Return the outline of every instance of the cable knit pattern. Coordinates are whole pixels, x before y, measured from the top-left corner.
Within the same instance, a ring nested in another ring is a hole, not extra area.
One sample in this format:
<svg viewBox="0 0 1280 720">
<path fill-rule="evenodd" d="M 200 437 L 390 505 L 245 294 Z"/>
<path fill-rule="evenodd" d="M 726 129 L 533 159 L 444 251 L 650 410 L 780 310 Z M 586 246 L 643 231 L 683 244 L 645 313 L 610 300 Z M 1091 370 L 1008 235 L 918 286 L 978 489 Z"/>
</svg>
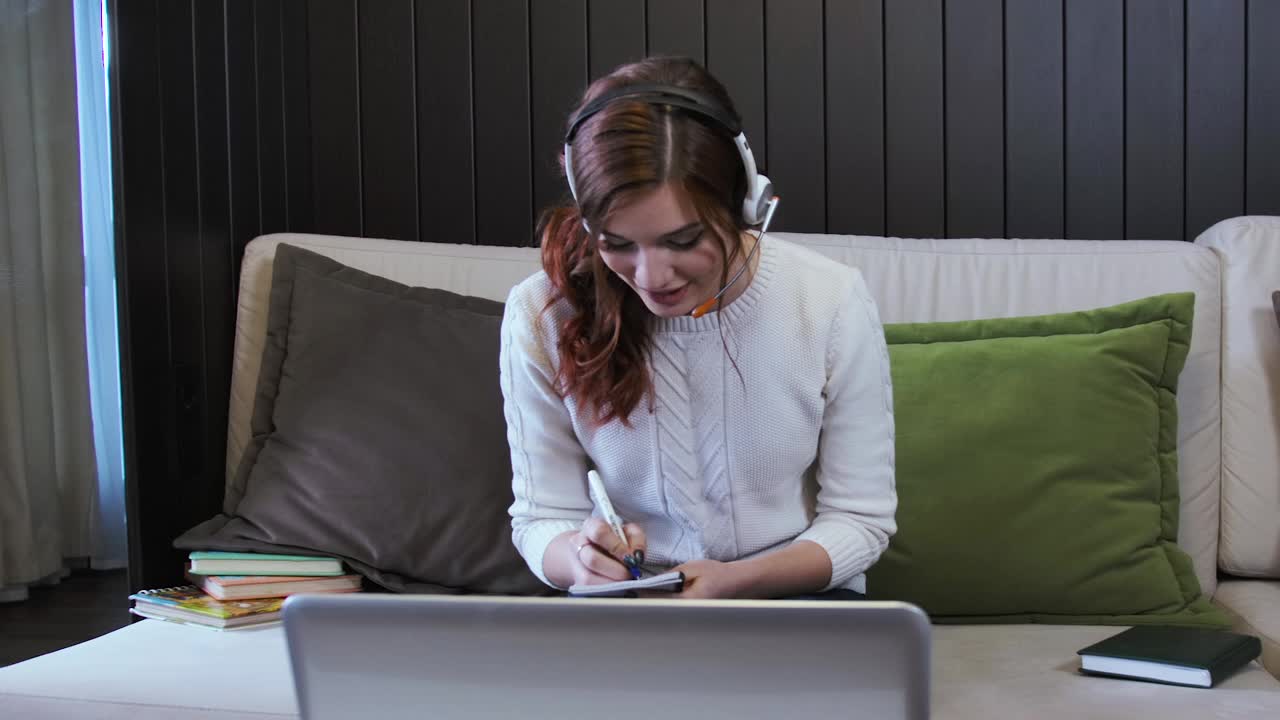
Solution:
<svg viewBox="0 0 1280 720">
<path fill-rule="evenodd" d="M 673 558 L 709 558 L 729 561 L 738 557 L 724 447 L 724 405 L 718 354 L 722 347 L 718 333 L 704 332 L 695 334 L 663 333 L 656 336 L 652 362 L 656 401 L 656 422 L 658 429 L 658 478 L 665 488 L 669 512 L 685 531 L 682 540 L 671 552 Z"/>
<path fill-rule="evenodd" d="M 501 371 L 513 471 L 513 540 L 533 571 L 546 582 L 541 558 L 551 538 L 578 525 L 593 512 L 584 481 L 587 467 L 597 467 L 621 516 L 644 527 L 649 539 L 647 562 L 657 570 L 694 559 L 734 560 L 778 548 L 799 539 L 815 542 L 827 551 L 833 570 L 829 586 L 865 591 L 865 569 L 878 559 L 896 529 L 892 400 L 887 350 L 876 309 L 858 271 L 775 237 L 762 243 L 759 267 L 746 292 L 721 311 L 698 318 L 655 318 L 651 367 L 654 389 L 630 417 L 632 428 L 616 422 L 593 428 L 572 398 L 561 397 L 551 385 L 557 368 L 556 335 L 571 309 L 563 301 L 542 312 L 553 292 L 543 272 L 519 284 L 509 295 L 502 333 Z"/>
</svg>

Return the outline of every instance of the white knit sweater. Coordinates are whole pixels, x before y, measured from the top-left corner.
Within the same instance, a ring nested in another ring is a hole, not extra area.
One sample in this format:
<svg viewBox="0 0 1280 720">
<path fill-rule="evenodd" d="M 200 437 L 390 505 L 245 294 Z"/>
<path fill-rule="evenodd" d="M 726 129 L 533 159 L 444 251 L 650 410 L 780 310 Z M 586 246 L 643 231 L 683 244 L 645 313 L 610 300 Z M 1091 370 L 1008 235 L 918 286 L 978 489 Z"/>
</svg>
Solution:
<svg viewBox="0 0 1280 720">
<path fill-rule="evenodd" d="M 833 570 L 829 587 L 865 591 L 865 570 L 879 558 L 896 530 L 892 394 L 887 350 L 878 313 L 858 271 L 787 241 L 767 236 L 761 247 L 758 271 L 745 292 L 721 311 L 700 317 L 654 318 L 653 372 L 655 412 L 645 397 L 630 416 L 631 429 L 616 421 L 595 429 L 572 397 L 562 397 L 553 384 L 559 361 L 556 342 L 562 321 L 573 311 L 563 299 L 542 313 L 554 291 L 546 273 L 537 273 L 514 288 L 507 301 L 501 340 L 501 380 L 513 467 L 513 540 L 533 572 L 550 585 L 542 568 L 543 553 L 555 535 L 578 528 L 593 511 L 586 484 L 586 470 L 597 467 L 619 516 L 644 528 L 648 538 L 646 564 L 658 569 L 701 558 L 731 561 L 802 540 L 817 542 L 829 555 Z"/>
</svg>

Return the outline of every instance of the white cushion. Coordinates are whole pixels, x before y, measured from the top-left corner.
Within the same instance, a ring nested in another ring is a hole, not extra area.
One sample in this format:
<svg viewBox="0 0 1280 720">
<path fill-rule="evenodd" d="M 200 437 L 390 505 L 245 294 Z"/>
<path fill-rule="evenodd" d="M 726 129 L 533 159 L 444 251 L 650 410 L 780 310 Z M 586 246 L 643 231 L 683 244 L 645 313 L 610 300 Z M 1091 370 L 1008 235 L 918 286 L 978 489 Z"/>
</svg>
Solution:
<svg viewBox="0 0 1280 720">
<path fill-rule="evenodd" d="M 1188 291 L 1196 292 L 1193 339 L 1178 391 L 1181 516 L 1178 544 L 1191 555 L 1202 589 L 1211 595 L 1216 585 L 1219 461 L 1219 265 L 1215 253 L 1190 243 L 1149 241 L 988 240 L 934 240 L 782 233 L 778 235 L 860 268 L 886 322 L 934 321 L 1029 315 L 1090 309 L 1161 293 Z M 228 434 L 228 480 L 245 448 L 264 337 L 274 245 L 285 242 L 311 249 L 368 272 L 403 282 L 505 301 L 509 287 L 540 268 L 538 249 L 436 244 L 281 233 L 256 239 L 247 247 L 242 269 Z"/>
<path fill-rule="evenodd" d="M 236 718 L 252 716 L 293 717 L 297 712 L 282 626 L 222 633 L 158 621 L 146 620 L 77 646 L 0 670 L 0 708 L 16 711 L 4 717 Z M 1157 717 L 1165 720 L 1280 717 L 1280 683 L 1254 663 L 1210 691 L 1078 675 L 1077 651 L 1124 628 L 1083 626 L 985 626 L 937 626 L 933 628 L 932 716 L 941 720 L 1004 717 L 1073 718 L 1114 718 Z"/>
<path fill-rule="evenodd" d="M 87 642 L 0 669 L 0 715 L 6 717 L 235 718 L 251 713 L 290 717 L 298 714 L 282 624 L 224 632 L 161 621 L 144 620 Z"/>
<path fill-rule="evenodd" d="M 1280 332 L 1271 303 L 1271 293 L 1280 289 L 1280 217 L 1240 217 L 1216 223 L 1195 241 L 1221 254 L 1223 282 L 1222 373 L 1222 504 L 1219 560 L 1221 568 L 1236 575 L 1280 578 Z"/>
<path fill-rule="evenodd" d="M 1262 645 L 1262 663 L 1271 674 L 1280 678 L 1280 581 L 1256 580 L 1223 580 L 1213 601 L 1229 611 L 1234 617 L 1236 631 L 1259 637 Z"/>
</svg>

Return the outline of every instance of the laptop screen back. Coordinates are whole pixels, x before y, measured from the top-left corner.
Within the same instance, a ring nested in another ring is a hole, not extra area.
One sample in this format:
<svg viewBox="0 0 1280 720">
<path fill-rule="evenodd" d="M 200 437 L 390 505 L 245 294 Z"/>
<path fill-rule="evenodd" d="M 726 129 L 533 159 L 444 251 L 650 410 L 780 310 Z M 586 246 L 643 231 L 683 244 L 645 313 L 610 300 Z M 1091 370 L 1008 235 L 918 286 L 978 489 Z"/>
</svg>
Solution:
<svg viewBox="0 0 1280 720">
<path fill-rule="evenodd" d="M 303 719 L 394 716 L 485 718 L 557 718 L 595 716 L 611 720 L 664 717 L 734 718 L 763 717 L 924 718 L 928 716 L 930 628 L 926 615 L 911 605 L 887 602 L 701 601 L 369 595 L 315 595 L 291 597 L 284 608 L 285 627 Z"/>
</svg>

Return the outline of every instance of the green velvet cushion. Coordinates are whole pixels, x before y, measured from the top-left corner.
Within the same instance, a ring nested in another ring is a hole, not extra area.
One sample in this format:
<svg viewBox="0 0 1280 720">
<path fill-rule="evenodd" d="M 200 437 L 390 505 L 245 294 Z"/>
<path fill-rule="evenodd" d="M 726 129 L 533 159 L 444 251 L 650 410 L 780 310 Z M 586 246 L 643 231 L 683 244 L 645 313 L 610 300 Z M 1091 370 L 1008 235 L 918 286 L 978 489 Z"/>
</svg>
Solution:
<svg viewBox="0 0 1280 720">
<path fill-rule="evenodd" d="M 882 559 L 867 573 L 871 597 L 914 601 L 941 622 L 1163 623 L 1226 626 L 1228 620 L 1202 596 L 1189 556 L 1175 545 L 1179 513 L 1176 390 L 1191 338 L 1194 295 L 1182 292 L 1095 310 L 1055 315 L 939 323 L 893 324 L 884 327 L 891 357 L 897 434 L 898 531 Z"/>
</svg>

